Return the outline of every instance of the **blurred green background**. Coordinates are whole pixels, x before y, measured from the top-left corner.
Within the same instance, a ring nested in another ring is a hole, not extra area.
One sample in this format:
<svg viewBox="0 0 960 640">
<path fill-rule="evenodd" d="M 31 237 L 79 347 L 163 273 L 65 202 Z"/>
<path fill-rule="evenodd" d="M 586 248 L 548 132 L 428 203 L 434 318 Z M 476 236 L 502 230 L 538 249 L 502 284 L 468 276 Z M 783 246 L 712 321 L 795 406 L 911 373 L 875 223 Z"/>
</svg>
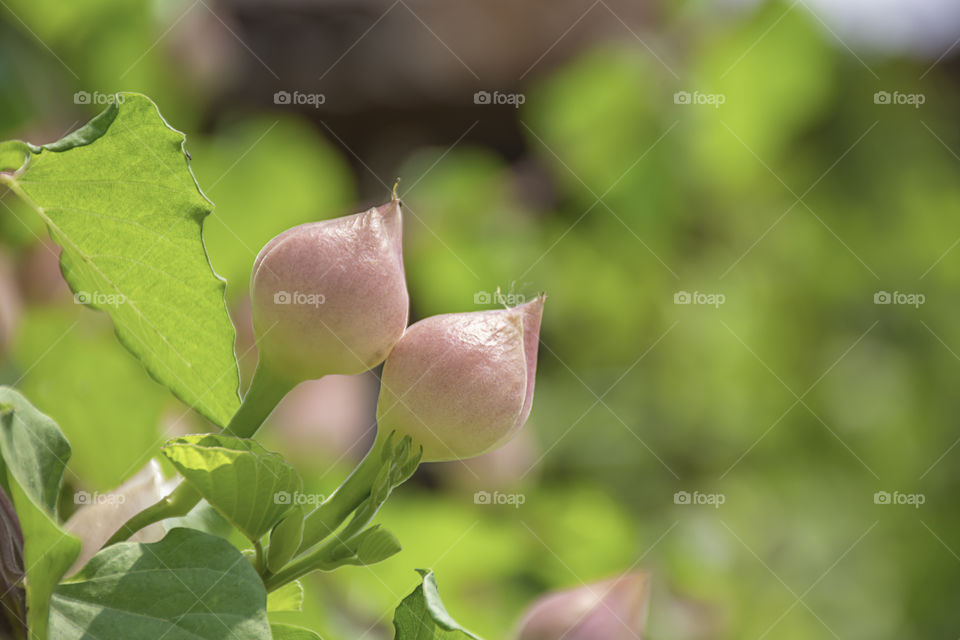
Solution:
<svg viewBox="0 0 960 640">
<path fill-rule="evenodd" d="M 958 413 L 960 409 L 960 165 L 958 9 L 949 2 L 728 2 L 434 2 L 5 0 L 0 9 L 0 137 L 49 142 L 91 118 L 113 90 L 144 91 L 187 140 L 198 182 L 217 206 L 204 231 L 212 264 L 225 277 L 245 376 L 253 364 L 246 285 L 255 254 L 270 237 L 294 224 L 351 213 L 386 200 L 396 177 L 406 206 L 405 257 L 414 319 L 441 312 L 476 310 L 499 289 L 517 299 L 548 293 L 536 397 L 529 426 L 507 448 L 472 462 L 425 466 L 379 516 L 406 548 L 384 564 L 310 578 L 307 611 L 287 617 L 332 639 L 389 638 L 392 608 L 418 582 L 414 567 L 433 567 L 451 614 L 486 638 L 507 638 L 521 612 L 542 593 L 642 568 L 655 574 L 648 629 L 652 639 L 956 638 L 960 633 L 960 551 Z M 59 423 L 73 444 L 70 486 L 100 491 L 115 486 L 145 464 L 165 436 L 208 428 L 148 376 L 114 339 L 108 318 L 75 304 L 58 273 L 55 248 L 31 212 L 6 193 L 0 195 L 0 382 L 15 385 Z M 262 439 L 294 460 L 313 491 L 328 492 L 348 473 L 370 437 L 377 379 L 371 374 L 304 384 L 279 408 Z M 520 506 L 474 504 L 476 490 L 524 495 Z M 922 507 L 875 503 L 875 492 L 924 495 Z M 722 496 L 723 505 L 685 504 L 676 492 Z M 922 294 L 923 304 L 902 304 L 905 295 Z"/>
</svg>

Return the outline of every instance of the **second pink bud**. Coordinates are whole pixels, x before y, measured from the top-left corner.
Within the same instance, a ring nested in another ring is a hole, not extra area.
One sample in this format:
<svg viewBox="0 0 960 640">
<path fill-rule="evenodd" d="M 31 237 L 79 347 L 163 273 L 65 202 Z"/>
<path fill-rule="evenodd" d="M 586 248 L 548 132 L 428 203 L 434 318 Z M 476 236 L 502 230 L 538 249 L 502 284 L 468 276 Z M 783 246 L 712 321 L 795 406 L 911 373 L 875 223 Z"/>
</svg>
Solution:
<svg viewBox="0 0 960 640">
<path fill-rule="evenodd" d="M 378 409 L 378 422 L 382 436 L 394 432 L 411 436 L 415 444 L 423 446 L 423 462 L 471 458 L 487 452 L 508 441 L 526 421 L 532 405 L 540 327 L 544 298 L 539 297 L 532 302 L 510 309 L 440 315 L 426 318 L 409 327 L 385 363 Z"/>
</svg>

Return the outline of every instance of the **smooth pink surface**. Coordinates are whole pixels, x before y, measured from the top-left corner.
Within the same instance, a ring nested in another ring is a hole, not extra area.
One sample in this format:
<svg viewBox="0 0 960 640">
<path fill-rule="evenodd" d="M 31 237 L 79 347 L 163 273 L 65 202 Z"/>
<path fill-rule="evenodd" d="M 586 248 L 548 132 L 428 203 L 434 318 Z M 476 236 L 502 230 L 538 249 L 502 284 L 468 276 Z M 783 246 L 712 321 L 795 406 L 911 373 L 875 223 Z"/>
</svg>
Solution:
<svg viewBox="0 0 960 640">
<path fill-rule="evenodd" d="M 542 297 L 530 303 L 511 309 L 439 315 L 427 318 L 409 327 L 388 358 L 383 371 L 378 412 L 379 429 L 384 434 L 394 431 L 410 436 L 424 448 L 423 461 L 435 461 L 470 458 L 487 452 L 506 442 L 526 421 L 532 402 L 539 330 L 543 301 Z"/>
<path fill-rule="evenodd" d="M 329 374 L 357 374 L 381 363 L 402 334 L 407 322 L 409 301 L 405 281 L 401 248 L 402 225 L 399 201 L 394 200 L 384 205 L 355 215 L 294 227 L 277 236 L 264 247 L 255 262 L 251 285 L 251 297 L 255 332 L 262 360 L 277 374 L 294 381 L 313 379 Z"/>
<path fill-rule="evenodd" d="M 649 596 L 649 574 L 638 572 L 626 574 L 617 578 L 547 595 L 534 604 L 522 618 L 515 640 L 642 640 Z"/>
</svg>

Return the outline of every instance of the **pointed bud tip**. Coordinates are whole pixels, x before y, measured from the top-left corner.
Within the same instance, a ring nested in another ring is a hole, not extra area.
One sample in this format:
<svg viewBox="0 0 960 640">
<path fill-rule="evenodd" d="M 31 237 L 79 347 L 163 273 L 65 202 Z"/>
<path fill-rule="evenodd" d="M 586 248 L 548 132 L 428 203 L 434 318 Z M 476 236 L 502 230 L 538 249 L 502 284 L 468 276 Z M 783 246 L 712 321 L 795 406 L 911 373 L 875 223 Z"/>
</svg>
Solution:
<svg viewBox="0 0 960 640">
<path fill-rule="evenodd" d="M 539 321 L 542 317 L 546 296 L 544 293 L 540 293 L 532 300 L 517 306 L 513 309 L 523 312 L 525 317 L 525 327 L 527 319 L 533 320 L 534 318 L 537 322 L 537 326 L 539 326 Z"/>
<path fill-rule="evenodd" d="M 394 197 L 389 201 L 382 205 L 372 208 L 368 213 L 376 217 L 379 221 L 386 233 L 390 241 L 396 245 L 398 255 L 401 251 L 400 247 L 402 240 L 402 204 L 400 200 Z"/>
</svg>

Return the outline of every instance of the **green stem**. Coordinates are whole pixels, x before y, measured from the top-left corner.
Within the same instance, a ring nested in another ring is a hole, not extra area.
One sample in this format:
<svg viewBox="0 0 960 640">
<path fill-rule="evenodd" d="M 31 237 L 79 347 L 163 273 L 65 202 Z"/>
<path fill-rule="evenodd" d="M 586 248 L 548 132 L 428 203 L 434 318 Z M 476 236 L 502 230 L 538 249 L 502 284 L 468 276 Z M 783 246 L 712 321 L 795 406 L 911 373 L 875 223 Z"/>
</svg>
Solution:
<svg viewBox="0 0 960 640">
<path fill-rule="evenodd" d="M 330 559 L 332 554 L 343 543 L 336 537 L 309 554 L 302 557 L 286 566 L 278 572 L 264 576 L 264 584 L 267 591 L 271 592 L 290 582 L 316 570 L 330 570 L 342 565 Z"/>
<path fill-rule="evenodd" d="M 259 575 L 264 575 L 266 568 L 264 553 L 263 544 L 258 540 L 253 542 L 256 555 L 256 570 Z"/>
<path fill-rule="evenodd" d="M 126 540 L 136 532 L 149 525 L 168 518 L 184 516 L 200 501 L 200 495 L 184 481 L 168 496 L 129 519 L 106 543 L 104 547 Z"/>
<path fill-rule="evenodd" d="M 248 390 L 239 408 L 223 431 L 223 435 L 231 435 L 242 438 L 251 438 L 287 393 L 292 390 L 296 383 L 276 375 L 261 361 L 258 365 Z"/>
<path fill-rule="evenodd" d="M 338 529 L 344 521 L 368 496 L 377 474 L 384 463 L 382 456 L 384 441 L 379 435 L 374 445 L 361 462 L 339 488 L 305 518 L 302 542 L 297 553 L 305 551 L 322 541 Z"/>
<path fill-rule="evenodd" d="M 280 401 L 297 384 L 275 375 L 261 361 L 256 370 L 250 386 L 238 410 L 223 431 L 224 434 L 244 438 L 252 437 Z M 185 515 L 200 502 L 201 497 L 187 482 L 182 482 L 170 495 L 132 517 L 108 541 L 105 546 L 126 540 L 142 528 L 165 519 Z"/>
</svg>

